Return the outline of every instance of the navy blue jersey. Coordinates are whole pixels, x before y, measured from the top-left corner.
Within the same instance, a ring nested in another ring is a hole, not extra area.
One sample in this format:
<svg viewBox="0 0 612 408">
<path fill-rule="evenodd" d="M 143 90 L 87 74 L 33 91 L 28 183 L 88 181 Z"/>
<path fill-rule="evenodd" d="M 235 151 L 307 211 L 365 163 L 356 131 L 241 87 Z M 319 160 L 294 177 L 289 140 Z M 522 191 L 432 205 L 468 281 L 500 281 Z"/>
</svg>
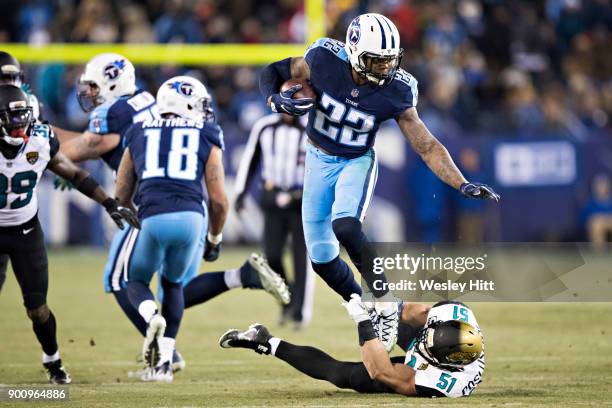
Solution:
<svg viewBox="0 0 612 408">
<path fill-rule="evenodd" d="M 157 119 L 134 124 L 125 135 L 126 143 L 133 161 L 138 184 L 138 188 L 135 200 L 137 204 L 140 220 L 156 214 L 184 211 L 194 211 L 204 214 L 202 205 L 203 197 L 202 178 L 211 149 L 215 146 L 224 149 L 222 129 L 215 123 L 199 123 L 181 118 Z"/>
<path fill-rule="evenodd" d="M 308 136 L 317 144 L 332 154 L 351 158 L 360 156 L 368 151 L 374 143 L 376 133 L 381 123 L 388 119 L 395 118 L 409 107 L 417 106 L 417 81 L 413 76 L 401 69 L 397 71 L 393 79 L 382 86 L 376 86 L 369 84 L 358 86 L 352 79 L 349 59 L 342 42 L 328 38 L 320 38 L 306 52 L 304 57 L 310 68 L 310 81 L 317 94 L 316 108 L 310 111 L 307 129 Z"/>
<path fill-rule="evenodd" d="M 112 102 L 105 103 L 99 106 L 91 113 L 88 128 L 89 131 L 100 135 L 113 134 L 119 134 L 121 138 L 120 142 L 115 148 L 104 154 L 101 157 L 112 170 L 117 170 L 125 147 L 125 141 L 124 134 L 132 124 L 146 120 L 150 120 L 158 117 L 155 98 L 149 93 L 139 89 L 134 95 L 121 97 Z"/>
</svg>

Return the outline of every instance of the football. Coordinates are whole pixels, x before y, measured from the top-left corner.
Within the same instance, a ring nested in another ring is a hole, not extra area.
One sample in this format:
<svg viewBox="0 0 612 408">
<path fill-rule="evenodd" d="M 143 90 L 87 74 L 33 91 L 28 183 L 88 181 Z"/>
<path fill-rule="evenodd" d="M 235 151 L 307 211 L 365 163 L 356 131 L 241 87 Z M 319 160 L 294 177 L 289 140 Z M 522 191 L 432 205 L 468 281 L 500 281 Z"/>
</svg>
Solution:
<svg viewBox="0 0 612 408">
<path fill-rule="evenodd" d="M 307 79 L 290 79 L 282 84 L 281 88 L 281 92 L 286 90 L 293 86 L 298 84 L 302 85 L 302 88 L 294 94 L 292 98 L 294 99 L 307 98 L 311 98 L 316 99 L 317 95 Z"/>
</svg>

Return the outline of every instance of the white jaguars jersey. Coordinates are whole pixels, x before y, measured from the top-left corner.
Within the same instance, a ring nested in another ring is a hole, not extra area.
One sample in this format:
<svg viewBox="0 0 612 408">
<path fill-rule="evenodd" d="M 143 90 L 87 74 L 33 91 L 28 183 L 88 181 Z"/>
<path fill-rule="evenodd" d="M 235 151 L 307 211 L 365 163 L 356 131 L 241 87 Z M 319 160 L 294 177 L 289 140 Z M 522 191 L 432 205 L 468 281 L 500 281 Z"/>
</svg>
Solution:
<svg viewBox="0 0 612 408">
<path fill-rule="evenodd" d="M 36 213 L 38 209 L 37 193 L 36 189 L 42 175 L 48 163 L 58 150 L 59 145 L 49 125 L 41 124 L 34 124 L 31 130 L 28 142 L 23 145 L 15 158 L 10 160 L 0 153 L 0 226 L 14 226 L 22 224 L 30 220 Z"/>
<path fill-rule="evenodd" d="M 415 385 L 428 388 L 439 392 L 448 397 L 460 397 L 470 395 L 476 387 L 482 380 L 485 365 L 484 354 L 484 350 L 478 360 L 464 367 L 462 371 L 451 371 L 438 368 L 432 365 L 419 353 L 415 351 L 415 345 L 416 341 L 413 341 L 407 351 L 405 363 L 415 370 Z M 430 310 L 427 320 L 427 324 L 437 321 L 460 320 L 468 323 L 480 331 L 480 328 L 476 320 L 472 311 L 464 305 L 450 303 L 434 307 Z"/>
</svg>

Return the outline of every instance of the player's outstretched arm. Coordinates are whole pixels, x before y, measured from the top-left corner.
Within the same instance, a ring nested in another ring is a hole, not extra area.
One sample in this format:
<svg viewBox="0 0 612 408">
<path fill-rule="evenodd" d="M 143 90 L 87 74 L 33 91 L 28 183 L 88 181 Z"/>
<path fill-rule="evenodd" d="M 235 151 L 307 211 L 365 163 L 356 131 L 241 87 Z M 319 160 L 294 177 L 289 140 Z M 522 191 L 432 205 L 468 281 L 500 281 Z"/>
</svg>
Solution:
<svg viewBox="0 0 612 408">
<path fill-rule="evenodd" d="M 137 228 L 141 228 L 138 219 L 132 211 L 119 205 L 118 201 L 109 197 L 99 184 L 92 178 L 88 172 L 78 167 L 71 161 L 60 151 L 56 153 L 49 162 L 48 167 L 51 171 L 73 183 L 76 189 L 83 194 L 102 204 L 119 228 L 123 229 L 122 219 Z"/>
<path fill-rule="evenodd" d="M 460 190 L 463 195 L 471 198 L 490 199 L 498 201 L 500 197 L 495 193 L 491 187 L 481 183 L 471 183 L 467 181 L 455 164 L 448 151 L 429 131 L 418 115 L 417 111 L 415 107 L 411 107 L 402 112 L 397 120 L 401 130 L 410 143 L 413 148 L 421 157 L 432 171 L 443 181 L 456 189 Z"/>
<path fill-rule="evenodd" d="M 382 343 L 379 339 L 373 326 L 367 309 L 358 294 L 352 294 L 350 301 L 343 304 L 350 316 L 357 324 L 360 348 L 363 362 L 371 379 L 384 383 L 400 394 L 408 396 L 417 396 L 415 384 L 414 371 L 406 365 L 400 364 L 393 364 L 390 359 L 387 351 Z"/>
<path fill-rule="evenodd" d="M 120 143 L 120 135 L 113 133 L 102 135 L 87 131 L 75 136 L 75 132 L 68 131 L 54 127 L 54 130 L 58 131 L 57 135 L 61 143 L 61 152 L 65 154 L 69 159 L 75 162 L 79 162 L 87 160 L 100 158 L 104 154 L 115 148 Z"/>
</svg>

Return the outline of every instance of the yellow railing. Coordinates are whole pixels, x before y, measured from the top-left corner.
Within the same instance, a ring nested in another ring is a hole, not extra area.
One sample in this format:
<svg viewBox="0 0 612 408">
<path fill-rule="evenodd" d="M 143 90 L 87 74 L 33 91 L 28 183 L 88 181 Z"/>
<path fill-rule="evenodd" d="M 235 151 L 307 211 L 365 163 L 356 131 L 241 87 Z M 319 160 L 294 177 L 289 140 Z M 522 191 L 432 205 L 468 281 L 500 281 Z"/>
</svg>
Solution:
<svg viewBox="0 0 612 408">
<path fill-rule="evenodd" d="M 103 52 L 111 52 L 123 55 L 136 64 L 162 65 L 167 64 L 198 65 L 259 65 L 268 63 L 291 56 L 302 55 L 306 47 L 320 37 L 325 36 L 325 0 L 305 0 L 306 44 L 300 44 L 159 44 L 72 44 L 58 43 L 36 46 L 27 44 L 5 43 L 0 43 L 0 49 L 13 55 L 23 63 L 36 64 L 59 62 L 73 64 L 85 63 L 94 56 Z"/>
</svg>

